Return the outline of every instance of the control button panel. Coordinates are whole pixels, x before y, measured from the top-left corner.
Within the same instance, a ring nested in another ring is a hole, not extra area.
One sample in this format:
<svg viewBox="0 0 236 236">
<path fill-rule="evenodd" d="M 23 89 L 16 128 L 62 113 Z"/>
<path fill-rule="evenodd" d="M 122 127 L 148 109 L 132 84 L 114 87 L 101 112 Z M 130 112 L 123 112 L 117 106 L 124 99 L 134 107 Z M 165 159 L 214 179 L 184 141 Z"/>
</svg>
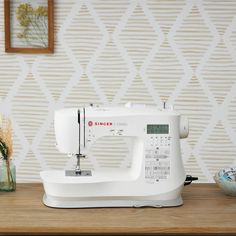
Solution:
<svg viewBox="0 0 236 236">
<path fill-rule="evenodd" d="M 150 146 L 157 147 L 155 146 L 162 147 L 169 147 L 171 142 L 171 137 L 168 135 L 148 135 L 148 141 L 150 142 Z"/>
<path fill-rule="evenodd" d="M 170 175 L 170 163 L 171 139 L 170 135 L 157 135 L 153 134 L 155 135 L 148 135 L 145 152 L 145 178 L 147 183 L 151 183 L 152 184 L 160 181 L 164 181 L 167 180 Z"/>
<path fill-rule="evenodd" d="M 111 129 L 110 132 L 113 136 L 122 136 L 124 131 L 123 129 Z"/>
</svg>

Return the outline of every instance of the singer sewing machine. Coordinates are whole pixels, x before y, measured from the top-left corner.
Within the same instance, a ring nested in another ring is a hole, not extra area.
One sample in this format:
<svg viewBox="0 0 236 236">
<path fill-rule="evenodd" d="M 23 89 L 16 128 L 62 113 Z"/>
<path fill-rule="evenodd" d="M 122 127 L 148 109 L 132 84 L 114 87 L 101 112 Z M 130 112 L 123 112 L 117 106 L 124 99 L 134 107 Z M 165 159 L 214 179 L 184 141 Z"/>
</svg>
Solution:
<svg viewBox="0 0 236 236">
<path fill-rule="evenodd" d="M 177 206 L 183 203 L 181 194 L 186 176 L 181 158 L 180 145 L 180 138 L 184 138 L 188 136 L 188 121 L 180 116 L 177 112 L 170 108 L 147 108 L 149 107 L 128 105 L 123 107 L 96 107 L 72 108 L 59 110 L 55 112 L 55 118 L 54 122 L 57 147 L 60 152 L 77 156 L 77 163 L 75 168 L 71 170 L 59 171 L 54 170 L 46 171 L 42 171 L 40 175 L 42 179 L 45 192 L 43 200 L 44 204 L 51 207 L 64 208 L 118 207 L 141 207 L 145 206 L 162 207 Z M 84 170 L 80 164 L 80 160 L 88 155 L 91 148 L 99 138 L 110 136 L 129 137 L 133 140 L 132 159 L 131 167 L 126 169 L 108 170 Z"/>
</svg>

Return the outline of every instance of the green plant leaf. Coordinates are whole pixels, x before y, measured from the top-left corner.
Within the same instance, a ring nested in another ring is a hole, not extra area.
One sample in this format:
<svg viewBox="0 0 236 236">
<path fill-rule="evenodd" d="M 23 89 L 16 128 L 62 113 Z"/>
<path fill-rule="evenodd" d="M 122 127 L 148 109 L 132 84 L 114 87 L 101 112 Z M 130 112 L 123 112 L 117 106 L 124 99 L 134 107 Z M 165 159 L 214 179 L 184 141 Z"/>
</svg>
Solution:
<svg viewBox="0 0 236 236">
<path fill-rule="evenodd" d="M 0 148 L 1 158 L 4 158 L 2 159 L 7 160 L 8 153 L 8 149 L 4 142 L 0 141 Z"/>
</svg>

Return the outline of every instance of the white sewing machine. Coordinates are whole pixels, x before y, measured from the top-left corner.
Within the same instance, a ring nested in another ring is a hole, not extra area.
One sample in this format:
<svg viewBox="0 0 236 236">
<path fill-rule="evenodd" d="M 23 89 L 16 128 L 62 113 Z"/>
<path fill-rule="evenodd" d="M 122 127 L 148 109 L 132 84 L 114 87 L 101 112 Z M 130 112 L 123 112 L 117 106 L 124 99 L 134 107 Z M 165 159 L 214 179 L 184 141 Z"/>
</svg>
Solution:
<svg viewBox="0 0 236 236">
<path fill-rule="evenodd" d="M 63 109 L 55 112 L 55 130 L 57 146 L 60 152 L 76 155 L 77 159 L 77 164 L 75 170 L 58 171 L 54 170 L 44 171 L 40 173 L 44 185 L 45 193 L 43 200 L 44 204 L 51 207 L 66 208 L 111 207 L 140 207 L 145 206 L 162 207 L 177 206 L 183 203 L 181 196 L 182 191 L 186 177 L 181 157 L 180 146 L 180 138 L 185 138 L 188 134 L 188 121 L 180 117 L 178 113 L 172 109 L 160 108 L 150 108 L 142 106 L 136 106 L 129 105 L 124 107 L 88 107 L 77 109 Z M 133 139 L 133 150 L 131 167 L 126 169 L 110 170 L 83 170 L 80 166 L 80 159 L 86 156 L 91 148 L 97 140 L 106 136 L 110 136 L 129 137 Z"/>
</svg>

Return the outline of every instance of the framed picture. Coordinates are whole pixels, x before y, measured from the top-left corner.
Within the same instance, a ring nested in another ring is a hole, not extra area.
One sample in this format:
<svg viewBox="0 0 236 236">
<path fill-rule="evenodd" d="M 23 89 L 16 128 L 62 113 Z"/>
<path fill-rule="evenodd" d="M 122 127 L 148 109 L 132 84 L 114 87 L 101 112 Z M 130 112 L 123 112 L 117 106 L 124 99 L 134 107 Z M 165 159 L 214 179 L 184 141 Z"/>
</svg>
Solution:
<svg viewBox="0 0 236 236">
<path fill-rule="evenodd" d="M 16 53 L 54 53 L 54 27 L 53 4 L 53 0 L 4 0 L 5 27 L 5 52 Z"/>
</svg>

